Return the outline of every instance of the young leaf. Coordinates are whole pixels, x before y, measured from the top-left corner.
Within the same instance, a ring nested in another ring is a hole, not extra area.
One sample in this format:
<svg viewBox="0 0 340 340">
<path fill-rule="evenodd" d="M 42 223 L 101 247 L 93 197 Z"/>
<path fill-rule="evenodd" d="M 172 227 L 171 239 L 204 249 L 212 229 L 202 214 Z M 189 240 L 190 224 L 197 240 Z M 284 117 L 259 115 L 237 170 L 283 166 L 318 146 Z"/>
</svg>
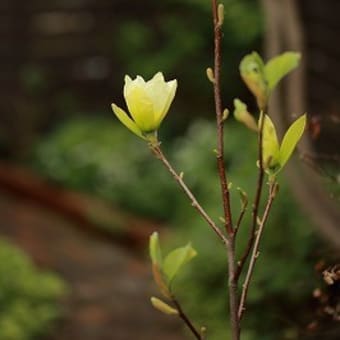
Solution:
<svg viewBox="0 0 340 340">
<path fill-rule="evenodd" d="M 172 307 L 163 301 L 158 298 L 154 297 L 151 297 L 151 302 L 154 308 L 160 311 L 165 314 L 172 315 L 178 315 L 178 310 Z"/>
<path fill-rule="evenodd" d="M 305 114 L 300 117 L 293 123 L 291 125 L 284 136 L 280 149 L 280 164 L 281 168 L 284 166 L 291 156 L 304 131 L 306 123 L 306 114 Z"/>
<path fill-rule="evenodd" d="M 246 192 L 239 187 L 236 189 L 239 191 L 241 203 L 242 205 L 242 209 L 245 209 L 247 207 L 248 203 L 248 196 Z"/>
<path fill-rule="evenodd" d="M 262 154 L 263 152 L 263 165 L 265 169 L 274 170 L 280 163 L 280 149 L 278 140 L 275 127 L 272 121 L 268 115 L 264 115 L 264 119 L 263 136 L 263 141 L 262 145 L 263 149 Z M 263 115 L 261 115 L 259 122 L 259 127 L 261 126 L 261 122 Z"/>
<path fill-rule="evenodd" d="M 254 131 L 258 131 L 257 123 L 256 123 L 255 119 L 249 112 L 247 108 L 247 105 L 237 98 L 235 99 L 234 100 L 234 107 L 235 107 L 234 111 L 234 115 L 235 119 L 239 121 L 245 125 L 248 128 Z"/>
<path fill-rule="evenodd" d="M 181 268 L 184 265 L 197 255 L 197 253 L 192 247 L 190 243 L 188 243 L 185 247 L 181 247 L 174 250 L 168 254 L 164 261 L 163 267 L 163 271 L 164 273 L 167 277 L 170 283 L 177 273 Z"/>
<path fill-rule="evenodd" d="M 258 53 L 254 52 L 245 56 L 242 60 L 239 67 L 241 76 L 243 80 L 249 89 L 257 99 L 257 104 L 261 110 L 265 108 L 267 104 L 268 98 L 268 88 L 264 70 L 264 64 L 262 59 Z"/>
<path fill-rule="evenodd" d="M 158 264 L 160 267 L 162 263 L 162 258 L 160 246 L 159 241 L 159 237 L 157 232 L 155 232 L 150 236 L 149 245 L 149 250 L 151 259 L 153 264 Z"/>
<path fill-rule="evenodd" d="M 301 57 L 300 53 L 294 52 L 286 52 L 269 60 L 264 69 L 265 74 L 268 84 L 269 90 L 273 90 L 279 81 L 291 71 L 298 66 Z"/>
</svg>

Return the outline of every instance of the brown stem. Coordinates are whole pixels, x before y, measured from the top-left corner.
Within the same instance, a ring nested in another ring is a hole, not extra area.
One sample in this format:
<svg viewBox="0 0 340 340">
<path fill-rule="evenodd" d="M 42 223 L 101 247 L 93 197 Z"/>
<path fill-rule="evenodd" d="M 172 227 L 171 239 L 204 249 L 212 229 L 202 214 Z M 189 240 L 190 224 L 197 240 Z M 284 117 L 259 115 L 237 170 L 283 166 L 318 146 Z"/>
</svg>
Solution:
<svg viewBox="0 0 340 340">
<path fill-rule="evenodd" d="M 203 339 L 200 333 L 193 324 L 183 310 L 181 306 L 174 296 L 172 296 L 171 299 L 177 310 L 179 314 L 178 316 L 179 316 L 190 330 L 195 337 L 195 338 L 199 340 L 203 340 Z"/>
<path fill-rule="evenodd" d="M 166 158 L 161 149 L 159 144 L 150 144 L 150 148 L 158 159 L 161 160 L 164 165 L 174 178 L 180 186 L 181 188 L 190 200 L 192 205 L 199 213 L 213 230 L 222 241 L 226 244 L 229 242 L 222 232 L 216 225 L 214 222 L 199 203 L 195 197 L 187 186 L 183 180 L 182 176 L 177 173 Z"/>
<path fill-rule="evenodd" d="M 221 23 L 218 17 L 218 9 L 216 0 L 212 0 L 212 5 L 214 29 L 214 80 L 213 84 L 214 88 L 214 97 L 216 114 L 217 128 L 217 166 L 220 179 L 222 196 L 224 213 L 226 224 L 226 230 L 229 235 L 233 235 L 232 217 L 230 203 L 230 197 L 225 167 L 224 156 L 224 127 L 223 112 L 221 96 L 221 42 L 222 36 Z"/>
<path fill-rule="evenodd" d="M 245 305 L 249 288 L 249 286 L 254 270 L 255 265 L 259 254 L 259 248 L 260 242 L 266 222 L 268 218 L 275 196 L 277 192 L 277 184 L 278 183 L 274 182 L 270 184 L 269 191 L 269 195 L 268 199 L 262 219 L 256 232 L 256 236 L 253 249 L 250 260 L 249 265 L 244 283 L 242 287 L 242 292 L 239 305 L 238 314 L 239 321 L 241 321 L 243 314 L 245 310 Z"/>
<path fill-rule="evenodd" d="M 236 265 L 235 258 L 235 238 L 231 237 L 227 245 L 228 267 L 228 276 L 229 298 L 230 319 L 231 329 L 231 340 L 240 340 L 240 324 L 238 316 L 238 308 L 239 304 L 238 299 L 238 284 L 235 278 Z"/>
<path fill-rule="evenodd" d="M 252 216 L 252 223 L 246 248 L 238 264 L 235 276 L 237 281 L 238 280 L 247 259 L 250 253 L 254 243 L 255 239 L 255 234 L 257 222 L 259 206 L 260 206 L 261 197 L 263 185 L 264 176 L 263 157 L 263 147 L 262 149 L 263 141 L 264 117 L 264 113 L 262 113 L 262 117 L 260 126 L 259 130 L 258 145 L 258 157 L 259 167 L 257 183 L 256 192 L 253 205 Z"/>
<path fill-rule="evenodd" d="M 236 223 L 234 236 L 235 240 L 237 236 L 237 233 L 240 227 L 244 216 L 247 210 L 248 206 L 248 198 L 246 193 L 242 192 L 242 190 L 243 189 L 239 188 L 240 192 L 241 204 L 241 210 L 238 218 Z"/>
<path fill-rule="evenodd" d="M 239 215 L 238 219 L 236 223 L 235 229 L 235 233 L 234 237 L 236 238 L 236 236 L 242 222 L 244 216 L 247 210 L 247 206 L 246 205 L 242 205 L 241 211 Z"/>
<path fill-rule="evenodd" d="M 235 260 L 235 241 L 231 210 L 230 197 L 224 159 L 224 124 L 222 103 L 221 96 L 221 46 L 222 32 L 221 28 L 223 19 L 219 17 L 217 0 L 212 0 L 212 6 L 214 30 L 214 77 L 213 82 L 217 129 L 217 165 L 221 188 L 226 231 L 228 240 L 229 241 L 226 245 L 228 258 L 228 285 L 231 332 L 231 340 L 240 340 L 240 331 L 238 315 L 238 305 L 237 282 L 235 278 L 236 265 Z"/>
</svg>

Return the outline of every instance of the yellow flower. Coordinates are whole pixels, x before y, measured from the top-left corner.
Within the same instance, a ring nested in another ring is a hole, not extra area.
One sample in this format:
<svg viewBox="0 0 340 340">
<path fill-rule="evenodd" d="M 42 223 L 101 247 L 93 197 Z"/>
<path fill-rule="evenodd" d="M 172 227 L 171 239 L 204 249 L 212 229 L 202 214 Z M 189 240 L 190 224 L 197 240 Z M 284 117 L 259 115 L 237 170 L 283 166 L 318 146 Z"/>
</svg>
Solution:
<svg viewBox="0 0 340 340">
<path fill-rule="evenodd" d="M 133 80 L 129 76 L 125 76 L 124 96 L 130 115 L 130 116 L 122 109 L 116 105 L 112 104 L 113 111 L 117 117 L 127 128 L 140 137 L 144 139 L 149 139 L 148 136 L 152 135 L 156 132 L 167 113 L 174 98 L 177 87 L 177 80 L 166 82 L 162 73 L 158 72 L 152 79 L 146 82 L 142 77 L 138 76 Z"/>
</svg>

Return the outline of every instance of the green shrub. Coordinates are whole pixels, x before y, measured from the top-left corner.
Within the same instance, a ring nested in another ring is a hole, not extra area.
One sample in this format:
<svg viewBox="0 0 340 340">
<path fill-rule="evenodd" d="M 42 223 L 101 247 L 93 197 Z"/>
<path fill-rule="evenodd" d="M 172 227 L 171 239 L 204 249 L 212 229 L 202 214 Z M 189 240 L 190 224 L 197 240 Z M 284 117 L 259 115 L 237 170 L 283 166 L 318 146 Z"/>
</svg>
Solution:
<svg viewBox="0 0 340 340">
<path fill-rule="evenodd" d="M 37 145 L 33 158 L 33 165 L 36 170 L 47 177 L 70 188 L 94 194 L 124 207 L 138 214 L 162 219 L 168 216 L 168 207 L 172 202 L 172 197 L 179 195 L 167 173 L 161 170 L 156 162 L 150 161 L 150 152 L 137 138 L 131 138 L 131 134 L 111 119 L 97 119 L 84 118 L 69 121 L 65 123 L 50 136 Z M 122 148 L 125 152 L 122 158 Z M 147 198 L 144 196 L 147 191 Z"/>
<path fill-rule="evenodd" d="M 36 340 L 38 336 L 44 335 L 50 330 L 53 322 L 62 313 L 57 301 L 63 296 L 66 291 L 66 287 L 62 281 L 55 274 L 38 271 L 23 252 L 4 240 L 0 240 L 0 340 Z"/>
</svg>

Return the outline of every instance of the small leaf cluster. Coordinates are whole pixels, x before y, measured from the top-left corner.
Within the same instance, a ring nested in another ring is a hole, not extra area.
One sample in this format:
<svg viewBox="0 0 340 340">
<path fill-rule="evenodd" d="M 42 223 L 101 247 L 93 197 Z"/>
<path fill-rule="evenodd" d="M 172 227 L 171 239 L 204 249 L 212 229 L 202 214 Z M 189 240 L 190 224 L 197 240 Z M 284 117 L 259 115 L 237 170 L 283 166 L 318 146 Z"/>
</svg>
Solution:
<svg viewBox="0 0 340 340">
<path fill-rule="evenodd" d="M 177 248 L 173 250 L 163 259 L 159 239 L 158 233 L 154 232 L 150 237 L 149 245 L 150 255 L 152 262 L 152 267 L 154 279 L 162 295 L 169 300 L 173 300 L 173 295 L 171 289 L 171 285 L 176 276 L 183 266 L 193 259 L 197 254 L 197 253 L 190 243 L 182 247 Z M 158 298 L 152 297 L 151 302 L 155 308 L 167 314 L 178 314 L 177 310 Z"/>
<path fill-rule="evenodd" d="M 285 165 L 291 156 L 305 129 L 306 123 L 306 113 L 298 118 L 288 129 L 283 138 L 281 145 L 279 143 L 274 123 L 266 113 L 268 106 L 270 95 L 280 81 L 289 73 L 298 66 L 301 57 L 299 53 L 293 52 L 286 52 L 271 59 L 265 64 L 263 60 L 257 52 L 253 52 L 244 57 L 241 62 L 239 68 L 242 79 L 255 97 L 261 114 L 257 124 L 253 116 L 248 110 L 247 105 L 239 99 L 234 99 L 234 117 L 248 128 L 255 131 L 263 133 L 262 142 L 262 165 L 265 171 L 271 176 L 276 175 Z"/>
<path fill-rule="evenodd" d="M 281 79 L 298 66 L 301 57 L 300 53 L 294 52 L 286 52 L 271 59 L 265 64 L 260 55 L 256 52 L 253 52 L 245 56 L 242 60 L 239 67 L 241 76 L 246 85 L 256 98 L 258 106 L 261 111 L 265 110 L 268 104 L 268 100 L 270 95 Z"/>
</svg>

